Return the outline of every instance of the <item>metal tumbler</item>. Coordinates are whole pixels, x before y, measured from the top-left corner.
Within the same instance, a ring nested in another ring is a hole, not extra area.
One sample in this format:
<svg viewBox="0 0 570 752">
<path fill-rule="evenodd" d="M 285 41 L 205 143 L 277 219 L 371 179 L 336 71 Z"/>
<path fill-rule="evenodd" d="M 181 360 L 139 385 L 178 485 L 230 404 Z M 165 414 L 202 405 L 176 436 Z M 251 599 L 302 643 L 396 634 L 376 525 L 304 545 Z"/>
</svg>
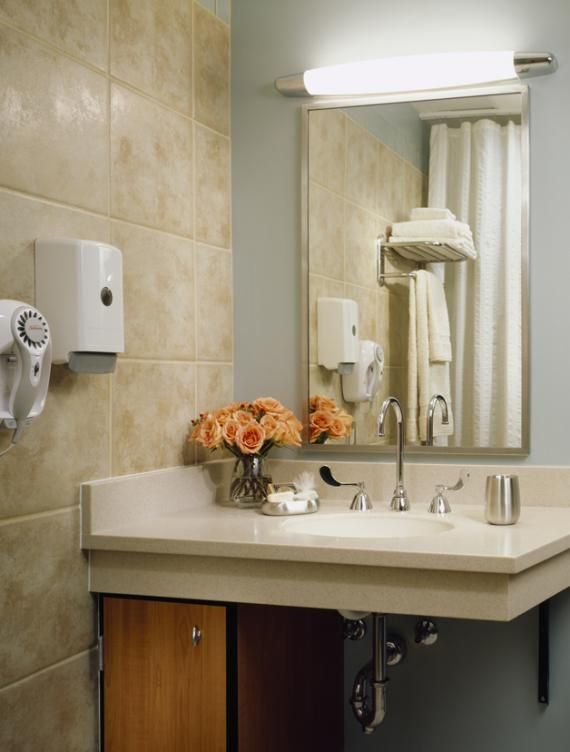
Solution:
<svg viewBox="0 0 570 752">
<path fill-rule="evenodd" d="M 485 514 L 487 522 L 494 525 L 510 525 L 514 524 L 518 521 L 520 514 L 520 497 L 518 476 L 514 475 L 492 475 L 487 477 L 486 486 L 486 507 Z"/>
</svg>

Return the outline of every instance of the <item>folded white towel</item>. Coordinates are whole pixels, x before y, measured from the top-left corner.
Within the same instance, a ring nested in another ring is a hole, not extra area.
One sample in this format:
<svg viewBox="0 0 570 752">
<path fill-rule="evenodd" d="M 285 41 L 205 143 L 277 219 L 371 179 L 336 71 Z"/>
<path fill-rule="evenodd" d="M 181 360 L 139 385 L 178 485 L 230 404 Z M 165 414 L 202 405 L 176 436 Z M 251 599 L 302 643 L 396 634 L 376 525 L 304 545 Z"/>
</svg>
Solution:
<svg viewBox="0 0 570 752">
<path fill-rule="evenodd" d="M 424 242 L 436 242 L 445 244 L 464 256 L 473 260 L 477 258 L 477 253 L 472 240 L 466 238 L 457 240 L 441 237 L 422 237 L 421 239 L 417 237 L 401 237 L 392 235 L 389 242 L 416 244 L 421 241 Z M 415 253 L 410 255 L 404 250 L 398 249 L 398 254 L 405 258 L 410 258 L 414 260 L 417 258 Z M 451 253 L 450 260 L 457 260 Z M 444 251 L 441 252 L 445 255 Z"/>
<path fill-rule="evenodd" d="M 456 220 L 456 216 L 447 208 L 418 207 L 413 209 L 410 214 L 410 220 L 414 221 L 419 220 L 432 220 L 443 219 Z"/>
<path fill-rule="evenodd" d="M 392 228 L 392 236 L 395 240 L 401 237 L 421 239 L 432 238 L 467 239 L 472 239 L 472 235 L 471 230 L 468 224 L 448 219 L 441 219 L 437 220 L 422 220 L 393 223 Z"/>
</svg>

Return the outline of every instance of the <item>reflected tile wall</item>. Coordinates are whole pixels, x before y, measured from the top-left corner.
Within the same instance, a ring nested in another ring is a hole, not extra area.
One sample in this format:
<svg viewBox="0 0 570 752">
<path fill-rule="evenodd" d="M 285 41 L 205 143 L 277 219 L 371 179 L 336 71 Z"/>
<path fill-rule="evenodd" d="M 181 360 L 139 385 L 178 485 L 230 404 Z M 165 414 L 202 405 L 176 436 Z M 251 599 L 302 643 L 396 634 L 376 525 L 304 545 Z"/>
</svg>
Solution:
<svg viewBox="0 0 570 752">
<path fill-rule="evenodd" d="M 90 649 L 94 642 L 94 607 L 87 586 L 86 558 L 79 549 L 78 516 L 79 484 L 85 480 L 179 464 L 197 454 L 187 450 L 185 439 L 190 419 L 201 409 L 213 408 L 233 397 L 232 283 L 229 112 L 229 2 L 218 0 L 198 4 L 189 0 L 6 0 L 0 4 L 0 65 L 4 82 L 0 94 L 0 297 L 34 302 L 34 240 L 38 237 L 61 236 L 110 241 L 123 250 L 126 348 L 113 375 L 75 375 L 63 366 L 53 366 L 46 408 L 15 450 L 2 459 L 3 489 L 0 501 L 0 682 L 0 750 L 61 749 L 88 752 L 96 749 L 96 696 Z M 0 451 L 9 438 L 0 431 Z"/>
<path fill-rule="evenodd" d="M 354 416 L 357 443 L 385 442 L 393 439 L 378 440 L 375 419 L 383 399 L 396 390 L 405 405 L 407 397 L 408 286 L 395 281 L 382 288 L 377 285 L 376 239 L 380 235 L 388 235 L 393 222 L 407 219 L 410 210 L 425 203 L 427 196 L 427 176 L 340 110 L 319 110 L 311 112 L 309 126 L 309 301 L 310 362 L 309 385 L 311 394 L 322 394 L 333 398 Z M 385 371 L 381 387 L 371 407 L 366 403 L 357 405 L 344 403 L 339 375 L 317 366 L 316 317 L 316 299 L 321 296 L 346 297 L 358 302 L 360 338 L 378 341 L 384 347 Z M 415 266 L 410 262 L 390 259 L 386 270 L 410 271 Z"/>
</svg>

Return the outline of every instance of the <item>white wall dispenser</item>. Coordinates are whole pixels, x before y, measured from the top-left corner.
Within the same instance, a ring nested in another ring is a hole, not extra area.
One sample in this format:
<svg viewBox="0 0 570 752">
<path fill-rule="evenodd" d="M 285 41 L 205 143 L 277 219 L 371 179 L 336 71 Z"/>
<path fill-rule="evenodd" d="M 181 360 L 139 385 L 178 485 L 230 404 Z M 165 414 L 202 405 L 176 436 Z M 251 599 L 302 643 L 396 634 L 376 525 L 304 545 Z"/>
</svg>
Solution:
<svg viewBox="0 0 570 752">
<path fill-rule="evenodd" d="M 45 317 L 35 308 L 25 303 L 14 300 L 0 300 L 0 425 L 13 430 L 11 444 L 0 455 L 5 453 L 17 443 L 23 430 L 41 413 L 44 407 L 49 384 L 51 361 L 51 342 L 50 329 Z"/>
<path fill-rule="evenodd" d="M 317 299 L 317 334 L 318 364 L 330 370 L 336 370 L 341 374 L 349 373 L 358 359 L 358 304 L 352 299 L 323 297 Z"/>
<path fill-rule="evenodd" d="M 68 238 L 37 239 L 35 244 L 36 274 L 36 303 L 51 323 L 53 342 L 53 363 L 67 363 L 71 370 L 80 373 L 108 373 L 114 371 L 117 354 L 124 351 L 122 255 L 120 250 L 106 243 Z"/>
<path fill-rule="evenodd" d="M 370 340 L 360 340 L 359 345 L 359 356 L 351 372 L 342 376 L 342 389 L 344 401 L 354 403 L 359 402 L 372 401 L 377 393 L 381 383 L 384 371 L 384 355 L 383 348 L 375 342 Z"/>
</svg>

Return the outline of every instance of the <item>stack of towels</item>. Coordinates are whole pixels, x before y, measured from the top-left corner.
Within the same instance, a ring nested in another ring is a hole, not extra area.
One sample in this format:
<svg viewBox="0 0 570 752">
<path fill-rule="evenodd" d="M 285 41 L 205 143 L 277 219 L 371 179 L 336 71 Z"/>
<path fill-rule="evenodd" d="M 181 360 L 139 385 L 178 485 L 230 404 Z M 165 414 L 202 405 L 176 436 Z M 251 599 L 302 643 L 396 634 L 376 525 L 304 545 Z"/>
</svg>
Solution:
<svg viewBox="0 0 570 752">
<path fill-rule="evenodd" d="M 389 242 L 406 242 L 410 243 L 425 242 L 439 242 L 447 244 L 470 259 L 476 259 L 477 255 L 471 230 L 468 224 L 458 221 L 455 216 L 449 209 L 419 207 L 412 210 L 410 217 L 410 221 L 394 223 L 392 227 L 392 234 Z"/>
</svg>

